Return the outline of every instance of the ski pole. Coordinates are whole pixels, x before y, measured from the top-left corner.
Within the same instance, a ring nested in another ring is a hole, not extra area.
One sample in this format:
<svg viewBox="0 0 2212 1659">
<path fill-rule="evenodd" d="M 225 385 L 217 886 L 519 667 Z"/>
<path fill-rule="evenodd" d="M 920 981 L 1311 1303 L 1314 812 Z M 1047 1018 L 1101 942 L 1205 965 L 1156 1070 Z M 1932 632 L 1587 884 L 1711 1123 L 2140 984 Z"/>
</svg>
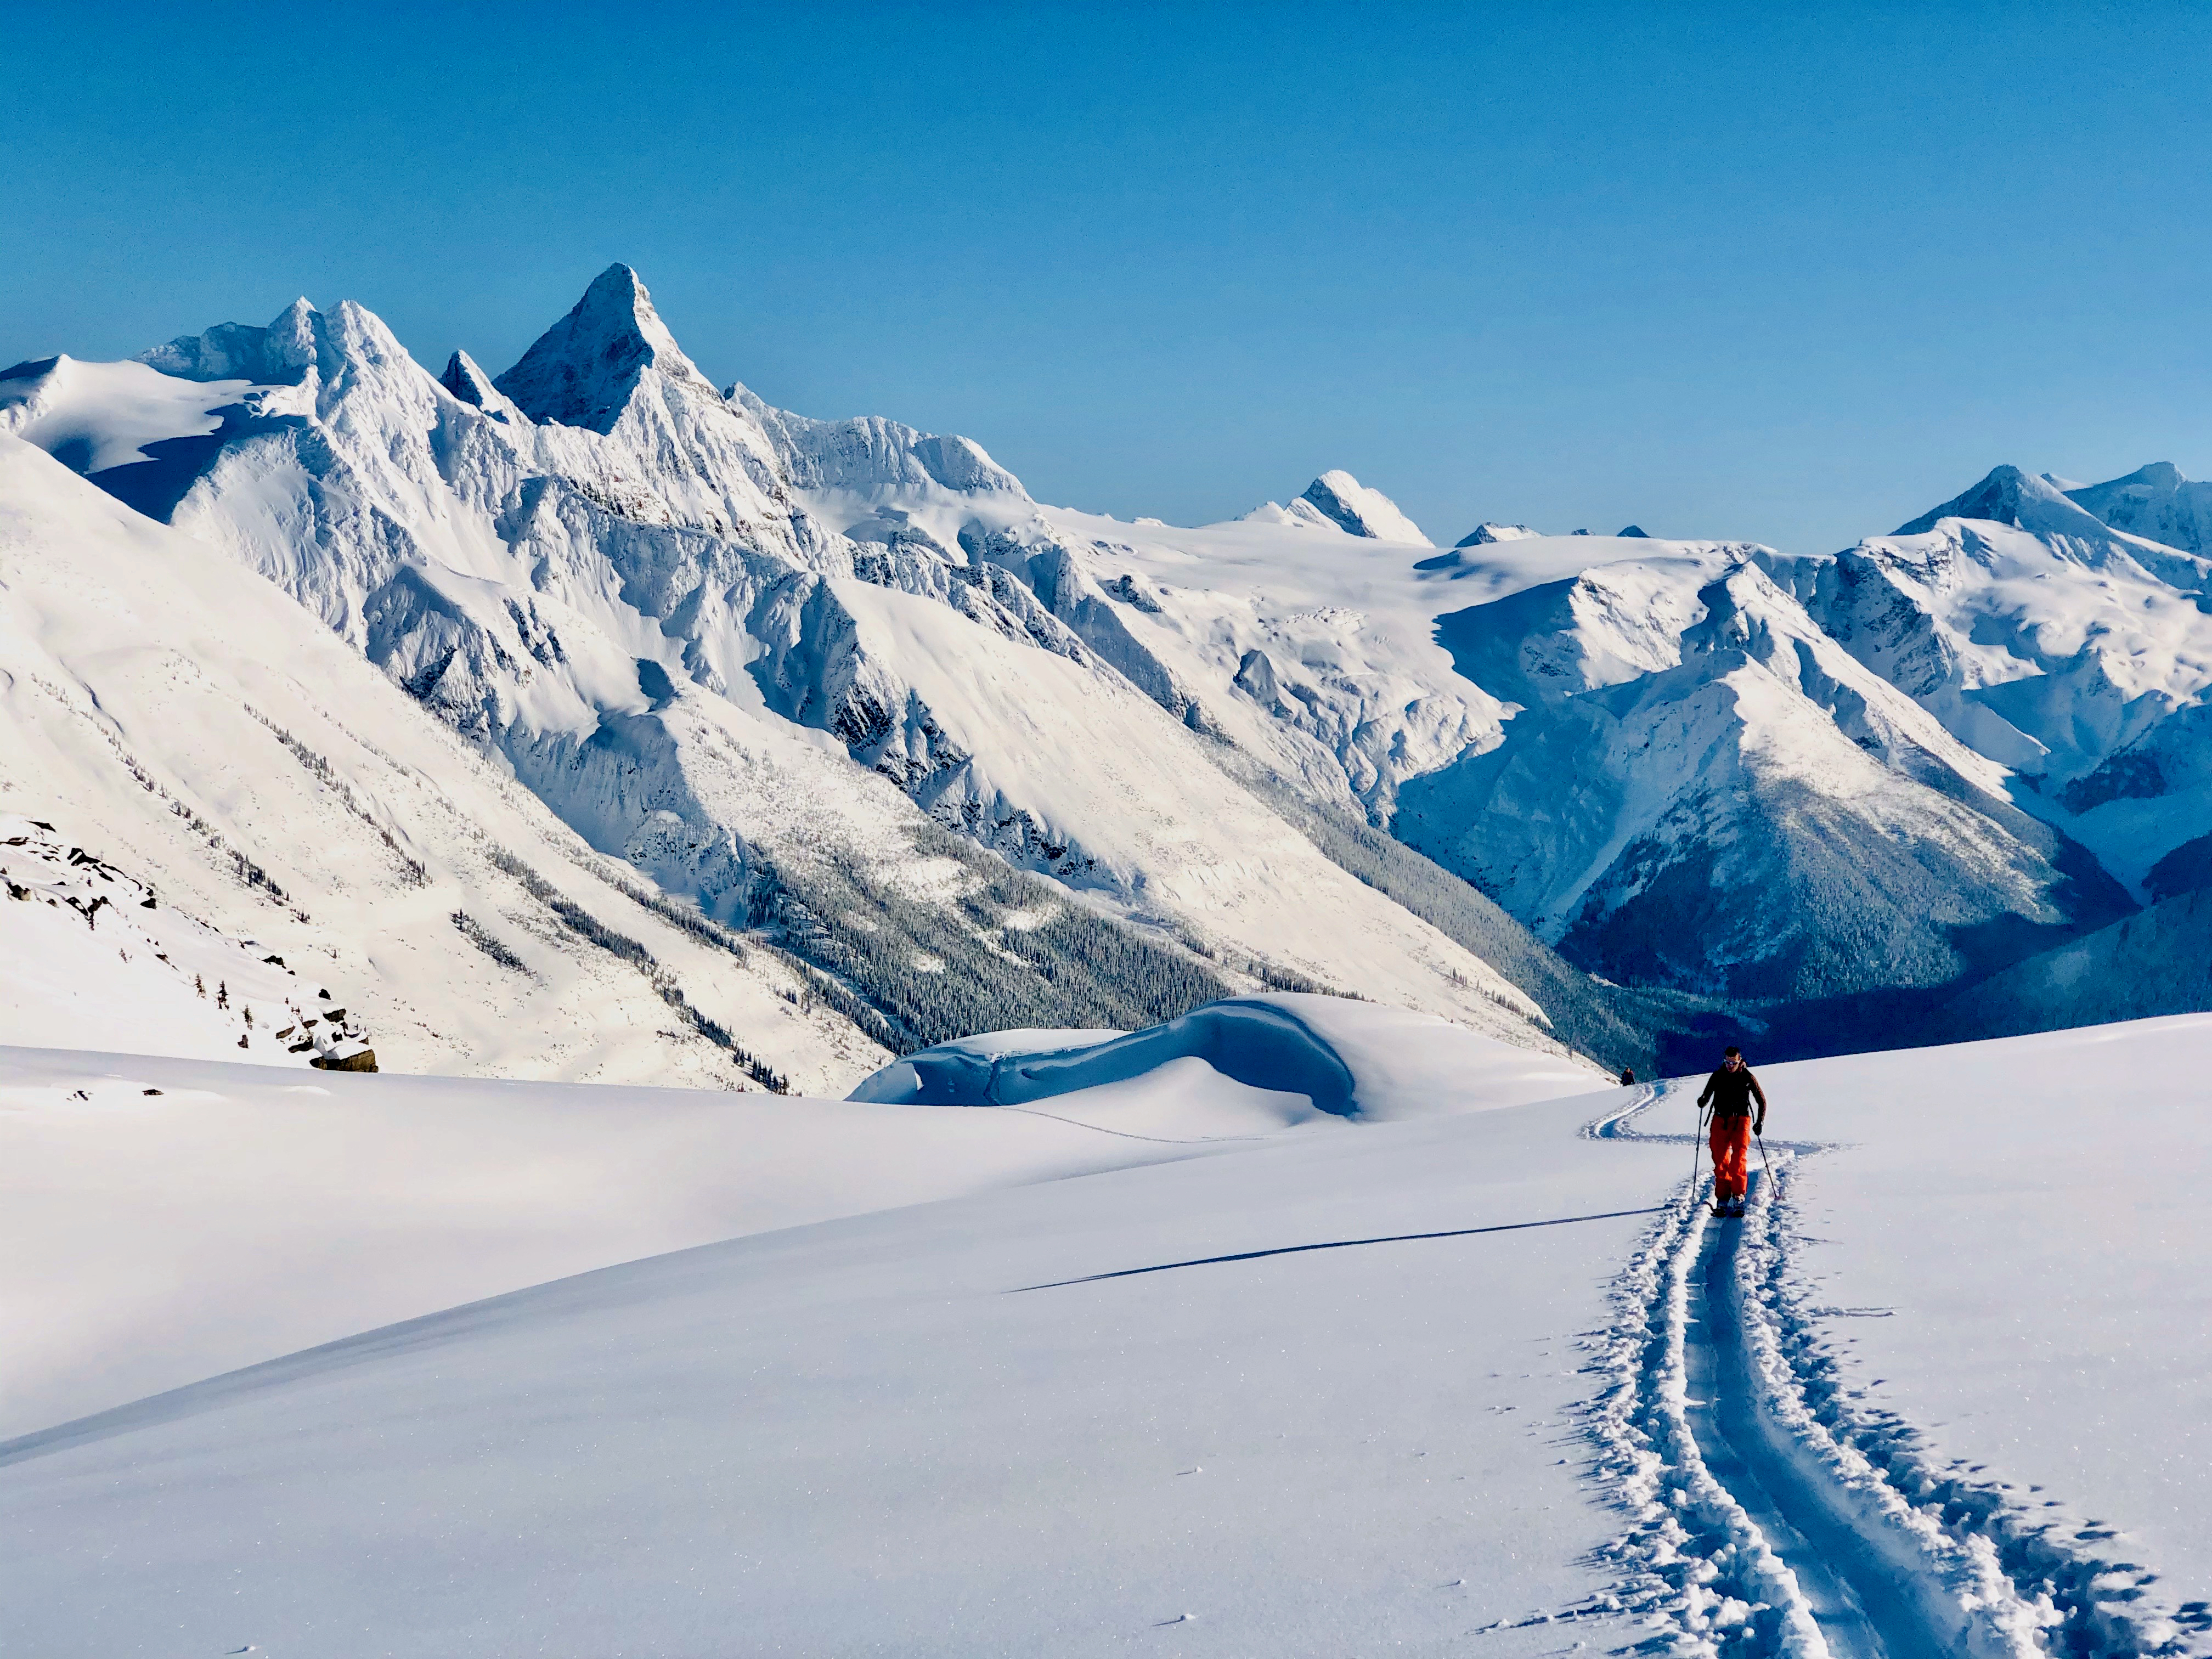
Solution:
<svg viewBox="0 0 2212 1659">
<path fill-rule="evenodd" d="M 1705 1139 L 1705 1113 L 1701 1107 L 1698 1111 L 1697 1132 L 1693 1138 L 1693 1152 L 1692 1172 L 1691 1182 L 1691 1197 L 1695 1200 L 1698 1169 Z"/>
<path fill-rule="evenodd" d="M 1777 1198 L 1783 1196 L 1778 1181 L 1775 1175 L 1764 1147 L 1763 1137 L 1754 1133 L 1754 1139 L 1758 1144 L 1763 1167 L 1776 1194 Z"/>
</svg>

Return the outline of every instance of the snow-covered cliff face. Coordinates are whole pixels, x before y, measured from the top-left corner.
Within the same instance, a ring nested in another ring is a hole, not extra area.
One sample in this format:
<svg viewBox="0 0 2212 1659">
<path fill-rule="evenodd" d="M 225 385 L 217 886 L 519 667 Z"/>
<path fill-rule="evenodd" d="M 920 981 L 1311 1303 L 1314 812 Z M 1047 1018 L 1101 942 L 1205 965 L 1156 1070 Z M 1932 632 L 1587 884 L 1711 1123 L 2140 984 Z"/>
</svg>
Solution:
<svg viewBox="0 0 2212 1659">
<path fill-rule="evenodd" d="M 974 444 L 878 420 L 818 422 L 772 410 L 740 386 L 718 393 L 678 349 L 633 272 L 615 266 L 508 371 L 493 379 L 461 353 L 433 378 L 361 307 L 292 307 L 266 331 L 227 325 L 112 368 L 149 413 L 86 452 L 92 478 L 282 586 L 455 730 L 493 751 L 569 825 L 728 925 L 842 926 L 852 902 L 919 906 L 899 971 L 942 975 L 949 964 L 920 934 L 958 921 L 968 866 L 947 871 L 932 826 L 1085 892 L 1090 905 L 1140 926 L 1133 981 L 1234 988 L 1266 981 L 1336 985 L 1547 1043 L 1538 1007 L 1469 951 L 1339 868 L 1223 768 L 1233 756 L 1174 671 L 1125 625 L 1133 606 L 1109 594 L 1016 480 Z M 27 411 L 64 403 L 58 364 L 30 366 L 1 393 Z M 166 468 L 155 492 L 131 468 Z"/>
</svg>

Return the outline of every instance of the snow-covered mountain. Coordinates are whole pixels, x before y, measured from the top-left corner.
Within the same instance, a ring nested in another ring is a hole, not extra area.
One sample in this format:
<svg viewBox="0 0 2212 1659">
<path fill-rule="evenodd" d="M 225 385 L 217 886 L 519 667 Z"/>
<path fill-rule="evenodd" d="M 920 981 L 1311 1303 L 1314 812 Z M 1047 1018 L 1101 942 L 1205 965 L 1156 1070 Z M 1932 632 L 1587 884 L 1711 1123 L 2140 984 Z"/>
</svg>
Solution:
<svg viewBox="0 0 2212 1659">
<path fill-rule="evenodd" d="M 1139 601 L 1105 592 L 1018 483 L 973 444 L 877 420 L 819 422 L 770 410 L 740 386 L 718 393 L 676 345 L 633 272 L 618 265 L 496 380 L 459 353 L 434 379 L 362 307 L 292 306 L 265 330 L 229 325 L 153 349 L 137 364 L 27 363 L 0 385 L 0 420 L 116 495 L 273 580 L 585 838 L 730 929 L 762 928 L 821 969 L 874 1039 L 898 1047 L 1000 1023 L 1065 1023 L 1077 986 L 1122 985 L 1103 1012 L 1135 1024 L 1237 987 L 1328 985 L 1553 1044 L 1543 1011 L 1462 941 L 1348 872 L 1252 791 L 1242 757 L 1127 624 Z M 1060 897 L 1015 884 L 994 854 L 1062 884 Z"/>
<path fill-rule="evenodd" d="M 1347 559 L 1343 543 L 1267 512 L 1196 532 L 1054 518 L 1066 539 L 1091 541 L 1106 586 L 1159 607 L 1132 627 L 1198 696 L 1209 720 L 1312 790 L 1346 793 L 1400 838 L 1470 878 L 1580 964 L 1626 981 L 1797 1000 L 1968 979 L 2125 915 L 2138 900 L 2194 879 L 2212 775 L 2212 714 L 2203 700 L 2212 657 L 2203 557 L 2101 523 L 2069 494 L 2009 468 L 1900 532 L 1827 557 L 1790 557 L 1753 544 L 1540 534 L 1487 524 L 1443 555 L 1377 549 Z"/>
<path fill-rule="evenodd" d="M 1587 981 L 1520 928 L 1608 979 L 1705 995 L 1798 1000 L 1966 983 L 2191 884 L 2212 788 L 2212 642 L 2200 489 L 2163 466 L 2075 488 L 2008 468 L 1892 534 L 1819 558 L 1753 545 L 1483 526 L 1442 554 L 1386 495 L 1339 471 L 1233 523 L 1183 529 L 1045 507 L 976 445 L 876 418 L 816 421 L 708 380 L 680 349 L 635 274 L 619 264 L 496 378 L 459 351 L 434 378 L 363 308 L 294 304 L 265 329 L 228 324 L 113 365 L 46 359 L 0 376 L 0 422 L 118 498 L 270 579 L 575 833 L 726 929 L 761 931 L 828 975 L 823 992 L 876 1042 L 900 1048 L 997 1023 L 1065 1023 L 1069 963 L 1109 958 L 1120 1024 L 1164 1018 L 1217 991 L 1319 983 L 1545 1042 L 1666 1019 Z M 1008 865 L 1058 885 L 1017 890 Z"/>
<path fill-rule="evenodd" d="M 2212 678 L 2212 559 L 2106 525 L 2081 501 L 2134 502 L 2130 479 L 2066 493 L 2014 467 L 1999 467 L 1972 491 L 1885 536 L 1826 559 L 1771 560 L 1769 566 L 1838 642 L 1939 718 L 1960 739 L 2015 774 L 2017 802 L 2092 848 L 2114 877 L 2138 890 L 2151 866 L 2203 828 L 2212 756 L 2203 746 L 2204 695 Z"/>
<path fill-rule="evenodd" d="M 38 902 L 0 903 L 9 975 L 26 981 L 0 1002 L 0 1036 L 122 1052 L 217 1053 L 273 1063 L 307 1063 L 264 1039 L 286 1001 L 309 1013 L 341 1004 L 387 1069 L 617 1081 L 678 1079 L 705 1087 L 839 1087 L 885 1057 L 805 970 L 654 893 L 635 872 L 596 853 L 497 765 L 435 720 L 322 623 L 221 550 L 147 520 L 17 439 L 0 437 L 0 809 L 25 844 L 0 850 L 13 889 L 70 895 L 27 867 L 46 845 L 60 848 L 63 870 L 106 869 L 100 890 L 144 892 L 156 910 L 116 900 L 82 923 Z"/>
</svg>

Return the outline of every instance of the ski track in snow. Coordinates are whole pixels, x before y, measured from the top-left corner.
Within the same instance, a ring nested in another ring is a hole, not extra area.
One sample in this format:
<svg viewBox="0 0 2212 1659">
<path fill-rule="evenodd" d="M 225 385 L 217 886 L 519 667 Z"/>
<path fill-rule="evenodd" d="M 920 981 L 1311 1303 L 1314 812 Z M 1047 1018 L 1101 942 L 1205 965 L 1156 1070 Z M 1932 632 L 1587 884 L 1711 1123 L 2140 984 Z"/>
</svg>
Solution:
<svg viewBox="0 0 2212 1659">
<path fill-rule="evenodd" d="M 1604 1388 L 1586 1409 L 1600 1476 L 1634 1523 L 1598 1554 L 1622 1574 L 1617 1588 L 1583 1604 L 1489 1627 L 1628 1618 L 1647 1632 L 1631 1650 L 1689 1655 L 1792 1656 L 1794 1659 L 1940 1659 L 1940 1656 L 2176 1656 L 2212 1654 L 2212 1618 L 2203 1601 L 2172 1602 L 2148 1590 L 2156 1574 L 2081 1550 L 2113 1534 L 1958 1465 L 1934 1468 L 1919 1453 L 1917 1432 L 1893 1413 L 1855 1406 L 1818 1324 L 1827 1315 L 1790 1255 L 1798 1234 L 1788 1194 L 1791 1165 L 1824 1143 L 1772 1142 L 1751 1170 L 1751 1204 L 1741 1222 L 1710 1215 L 1711 1171 L 1685 1182 L 1614 1285 L 1620 1322 L 1593 1339 Z M 1585 1137 L 1692 1143 L 1700 1136 L 1640 1133 L 1632 1121 L 1679 1084 L 1660 1083 L 1583 1127 Z"/>
</svg>

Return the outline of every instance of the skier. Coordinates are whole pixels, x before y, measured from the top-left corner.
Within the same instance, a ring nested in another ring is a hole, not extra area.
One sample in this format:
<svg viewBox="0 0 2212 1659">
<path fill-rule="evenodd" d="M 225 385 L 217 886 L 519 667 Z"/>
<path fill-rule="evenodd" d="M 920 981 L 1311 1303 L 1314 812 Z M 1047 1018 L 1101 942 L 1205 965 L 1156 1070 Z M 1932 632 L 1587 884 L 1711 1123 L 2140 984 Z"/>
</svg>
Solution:
<svg viewBox="0 0 2212 1659">
<path fill-rule="evenodd" d="M 1697 1103 L 1701 1109 L 1711 1101 L 1712 1109 L 1709 1141 L 1714 1167 L 1715 1196 L 1712 1208 L 1714 1215 L 1741 1217 L 1744 1212 L 1748 1146 L 1752 1134 L 1762 1134 L 1767 1103 L 1759 1082 L 1744 1060 L 1738 1046 L 1727 1047 L 1722 1066 L 1711 1074 Z M 1753 1118 L 1752 1102 L 1756 1099 L 1758 1111 Z"/>
<path fill-rule="evenodd" d="M 1620 1085 L 1626 1086 L 1634 1085 L 1636 1079 L 1632 1067 L 1625 1066 L 1620 1074 Z"/>
</svg>

